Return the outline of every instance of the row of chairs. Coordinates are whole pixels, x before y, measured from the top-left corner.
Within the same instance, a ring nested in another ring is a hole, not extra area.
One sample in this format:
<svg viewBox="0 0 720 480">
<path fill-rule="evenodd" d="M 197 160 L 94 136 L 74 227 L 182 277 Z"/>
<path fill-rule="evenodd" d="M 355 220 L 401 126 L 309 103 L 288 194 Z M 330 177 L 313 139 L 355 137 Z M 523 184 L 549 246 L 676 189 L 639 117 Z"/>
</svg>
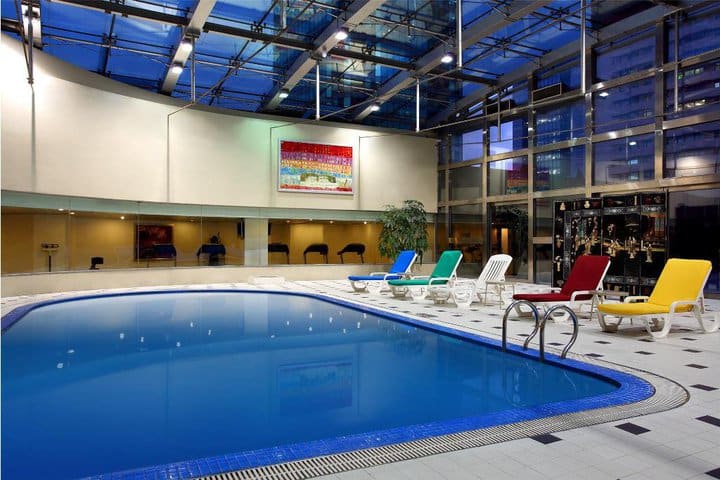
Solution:
<svg viewBox="0 0 720 480">
<path fill-rule="evenodd" d="M 577 313 L 584 306 L 589 306 L 591 315 L 596 303 L 613 293 L 603 291 L 603 281 L 610 265 L 610 256 L 587 255 L 579 256 L 562 288 L 543 293 L 514 293 L 514 284 L 506 282 L 505 275 L 513 259 L 508 255 L 500 254 L 491 256 L 476 281 L 457 279 L 457 270 L 462 258 L 462 251 L 449 250 L 442 253 L 432 273 L 428 276 L 412 276 L 411 269 L 417 257 L 414 251 L 408 250 L 400 253 L 388 272 L 374 272 L 369 275 L 348 277 L 354 291 L 380 292 L 384 288 L 389 288 L 394 296 L 400 297 L 410 295 L 416 300 L 429 298 L 437 302 L 451 301 L 460 306 L 468 306 L 476 299 L 487 304 L 489 294 L 497 296 L 502 307 L 505 289 L 512 289 L 512 300 L 525 300 L 547 310 L 553 305 L 564 304 Z M 653 339 L 668 335 L 674 317 L 679 314 L 690 313 L 695 317 L 703 331 L 707 333 L 717 331 L 720 324 L 720 313 L 716 313 L 714 321 L 703 321 L 704 305 L 703 290 L 713 266 L 708 260 L 669 259 L 662 271 L 650 296 L 629 296 L 621 303 L 599 303 L 596 308 L 600 325 L 605 332 L 614 332 L 624 319 L 640 319 Z M 513 303 L 517 313 L 522 315 L 521 304 Z"/>
<path fill-rule="evenodd" d="M 308 253 L 316 253 L 320 255 L 324 258 L 325 263 L 328 263 L 328 256 L 329 248 L 327 244 L 323 243 L 317 243 L 311 244 L 303 251 L 304 262 L 307 264 L 307 257 Z M 360 243 L 350 243 L 337 253 L 340 257 L 341 263 L 344 263 L 344 259 L 343 255 L 349 253 L 356 253 L 360 258 L 362 264 L 364 261 L 365 245 Z M 284 243 L 275 242 L 268 244 L 268 253 L 281 253 L 285 254 L 287 263 L 290 263 L 289 259 L 290 251 L 289 246 Z"/>
</svg>

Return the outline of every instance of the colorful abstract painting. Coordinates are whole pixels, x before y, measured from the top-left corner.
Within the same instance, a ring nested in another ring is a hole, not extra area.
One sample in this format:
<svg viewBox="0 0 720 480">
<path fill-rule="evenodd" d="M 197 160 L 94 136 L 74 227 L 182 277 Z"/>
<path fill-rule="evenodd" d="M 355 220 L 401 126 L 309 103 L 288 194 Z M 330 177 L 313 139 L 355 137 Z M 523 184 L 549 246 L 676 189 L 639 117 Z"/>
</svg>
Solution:
<svg viewBox="0 0 720 480">
<path fill-rule="evenodd" d="M 353 146 L 345 146 L 282 140 L 279 145 L 279 191 L 304 192 L 347 194 L 353 194 Z"/>
</svg>

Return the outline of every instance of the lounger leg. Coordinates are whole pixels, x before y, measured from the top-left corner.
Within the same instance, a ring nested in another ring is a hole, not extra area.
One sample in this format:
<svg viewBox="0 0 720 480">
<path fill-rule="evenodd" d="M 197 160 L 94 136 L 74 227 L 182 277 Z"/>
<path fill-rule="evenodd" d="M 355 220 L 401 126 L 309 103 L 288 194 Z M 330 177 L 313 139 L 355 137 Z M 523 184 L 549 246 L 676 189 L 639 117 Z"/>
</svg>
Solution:
<svg viewBox="0 0 720 480">
<path fill-rule="evenodd" d="M 618 317 L 618 321 L 615 323 L 607 323 L 605 314 L 598 310 L 598 320 L 600 325 L 603 332 L 613 333 L 617 332 L 618 328 L 622 321 L 624 317 Z"/>
<path fill-rule="evenodd" d="M 653 340 L 659 338 L 665 337 L 669 333 L 671 325 L 671 318 L 672 314 L 668 314 L 666 318 L 658 317 L 654 317 L 650 319 L 643 317 L 646 329 L 651 336 Z M 659 327 L 661 330 L 653 330 L 651 326 Z"/>
<path fill-rule="evenodd" d="M 702 317 L 702 312 L 695 308 L 694 313 L 695 317 L 700 325 L 701 329 L 706 333 L 712 333 L 718 330 L 718 328 L 720 325 L 720 312 L 716 312 L 714 315 L 714 320 L 708 321 L 709 325 L 707 327 Z"/>
<path fill-rule="evenodd" d="M 368 282 L 362 281 L 354 281 L 350 281 L 352 287 L 355 292 L 364 292 L 368 291 Z"/>
</svg>

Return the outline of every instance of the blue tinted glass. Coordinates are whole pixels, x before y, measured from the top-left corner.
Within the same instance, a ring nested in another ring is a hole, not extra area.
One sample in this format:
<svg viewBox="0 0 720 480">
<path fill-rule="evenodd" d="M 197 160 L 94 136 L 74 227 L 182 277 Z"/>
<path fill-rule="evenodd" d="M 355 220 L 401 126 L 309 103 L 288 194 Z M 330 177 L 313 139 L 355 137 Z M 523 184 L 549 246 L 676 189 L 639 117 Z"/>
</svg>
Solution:
<svg viewBox="0 0 720 480">
<path fill-rule="evenodd" d="M 489 130 L 490 134 L 490 155 L 506 153 L 522 149 L 527 148 L 528 144 L 527 139 L 527 129 L 528 127 L 526 118 L 521 118 L 502 123 L 498 129 L 497 124 L 491 125 Z"/>
<path fill-rule="evenodd" d="M 525 156 L 488 163 L 488 195 L 502 195 L 528 192 L 528 158 Z"/>
<path fill-rule="evenodd" d="M 462 155 L 461 159 L 462 161 L 475 159 L 483 157 L 483 143 L 484 131 L 482 129 L 473 131 L 462 133 Z"/>
<path fill-rule="evenodd" d="M 580 100 L 568 105 L 563 105 L 542 109 L 538 109 L 535 118 L 536 125 L 535 130 L 535 145 L 538 146 L 554 143 L 584 136 L 585 110 L 584 105 L 584 101 Z"/>
<path fill-rule="evenodd" d="M 652 67 L 654 63 L 655 45 L 655 39 L 653 35 L 644 33 L 635 36 L 629 41 L 618 46 L 613 45 L 599 49 L 598 50 L 596 62 L 596 80 L 603 81 L 624 76 L 634 72 Z"/>
<path fill-rule="evenodd" d="M 665 112 L 669 119 L 713 111 L 720 111 L 720 60 L 715 60 L 679 70 L 678 75 L 678 111 L 675 113 L 674 72 L 665 74 L 666 85 L 665 96 Z"/>
<path fill-rule="evenodd" d="M 579 57 L 575 57 L 567 62 L 553 68 L 538 72 L 537 76 L 536 87 L 537 89 L 560 83 L 564 85 L 564 91 L 577 89 L 581 87 L 581 82 L 579 61 Z"/>
<path fill-rule="evenodd" d="M 594 93 L 594 113 L 595 133 L 599 133 L 617 130 L 649 123 L 654 120 L 654 103 L 655 95 L 653 79 L 646 79 Z"/>
<path fill-rule="evenodd" d="M 510 102 L 509 104 L 512 106 L 524 105 L 528 103 L 529 98 L 527 82 L 525 81 L 511 85 L 507 88 L 505 93 L 502 97 L 503 102 Z"/>
<path fill-rule="evenodd" d="M 704 10 L 696 13 L 690 18 L 681 20 L 679 36 L 679 49 L 680 59 L 682 59 L 712 50 L 720 48 L 720 9 L 716 9 L 711 12 Z"/>
<path fill-rule="evenodd" d="M 476 199 L 480 198 L 482 189 L 482 165 L 471 166 L 458 168 L 448 170 L 450 185 L 450 200 L 463 200 Z"/>
<path fill-rule="evenodd" d="M 663 176 L 666 178 L 716 174 L 720 173 L 720 125 L 720 121 L 715 121 L 666 131 L 664 137 L 665 141 L 664 160 L 664 171 Z"/>
<path fill-rule="evenodd" d="M 593 185 L 601 185 L 652 180 L 654 176 L 654 134 L 648 134 L 601 142 L 594 144 L 593 149 Z"/>
<path fill-rule="evenodd" d="M 535 191 L 545 191 L 563 188 L 578 187 L 584 186 L 585 182 L 585 145 L 570 148 L 539 153 L 535 157 L 535 181 L 534 185 Z"/>
</svg>

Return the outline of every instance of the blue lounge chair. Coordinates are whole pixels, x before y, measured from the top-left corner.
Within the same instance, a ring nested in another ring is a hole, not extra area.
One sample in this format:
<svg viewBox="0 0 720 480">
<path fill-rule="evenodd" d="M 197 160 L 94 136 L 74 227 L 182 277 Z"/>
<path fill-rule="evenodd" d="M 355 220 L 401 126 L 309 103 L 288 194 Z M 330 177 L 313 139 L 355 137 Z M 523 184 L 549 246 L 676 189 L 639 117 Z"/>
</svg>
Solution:
<svg viewBox="0 0 720 480">
<path fill-rule="evenodd" d="M 367 291 L 370 285 L 375 286 L 379 292 L 388 280 L 400 279 L 409 276 L 409 273 L 417 257 L 416 251 L 410 250 L 405 250 L 400 253 L 391 267 L 388 272 L 373 272 L 369 275 L 363 276 L 349 276 L 348 278 L 353 289 L 358 292 Z"/>
</svg>

